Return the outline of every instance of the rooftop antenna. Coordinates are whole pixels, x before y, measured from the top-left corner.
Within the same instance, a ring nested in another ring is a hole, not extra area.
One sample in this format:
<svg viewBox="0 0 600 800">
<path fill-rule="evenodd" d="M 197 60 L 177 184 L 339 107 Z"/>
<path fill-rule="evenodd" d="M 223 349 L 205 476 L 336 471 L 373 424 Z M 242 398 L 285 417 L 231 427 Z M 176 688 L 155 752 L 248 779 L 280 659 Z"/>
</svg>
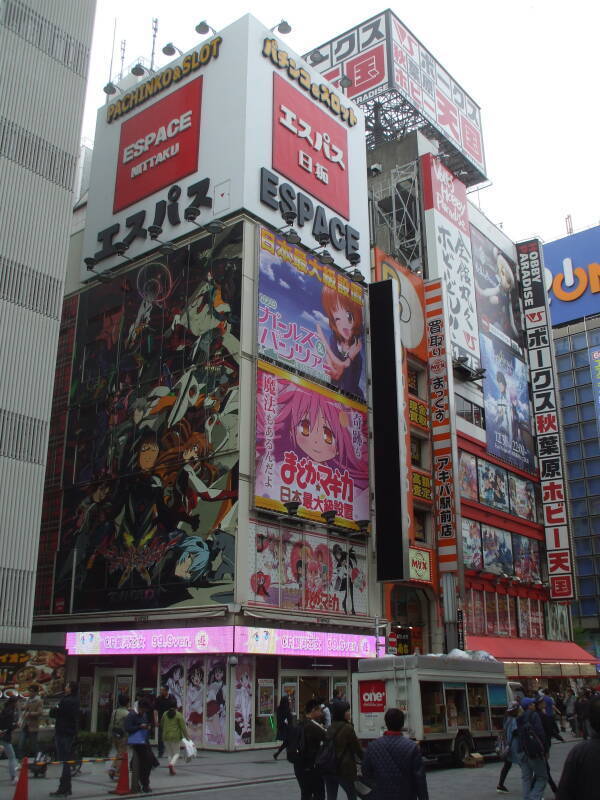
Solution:
<svg viewBox="0 0 600 800">
<path fill-rule="evenodd" d="M 566 231 L 568 235 L 573 234 L 573 227 L 571 214 L 568 214 L 565 219 L 566 227 Z"/>
<path fill-rule="evenodd" d="M 154 61 L 155 55 L 156 41 L 158 30 L 158 18 L 152 18 L 152 29 L 153 33 L 152 40 L 152 46 L 150 66 L 151 73 L 154 69 Z"/>
<path fill-rule="evenodd" d="M 121 81 L 123 77 L 123 73 L 125 57 L 126 47 L 126 40 L 121 40 L 120 47 L 120 52 L 121 56 L 120 61 L 120 68 L 119 81 Z"/>
<path fill-rule="evenodd" d="M 113 63 L 115 46 L 116 30 L 117 20 L 115 16 L 113 30 L 112 48 L 111 51 L 111 57 L 109 71 L 109 79 L 108 77 L 109 83 L 112 79 Z"/>
</svg>

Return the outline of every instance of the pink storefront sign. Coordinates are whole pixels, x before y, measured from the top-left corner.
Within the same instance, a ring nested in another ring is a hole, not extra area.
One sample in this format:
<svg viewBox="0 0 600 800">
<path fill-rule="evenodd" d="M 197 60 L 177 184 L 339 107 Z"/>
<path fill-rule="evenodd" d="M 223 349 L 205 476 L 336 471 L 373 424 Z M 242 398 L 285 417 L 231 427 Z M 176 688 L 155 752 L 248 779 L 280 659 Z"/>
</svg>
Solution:
<svg viewBox="0 0 600 800">
<path fill-rule="evenodd" d="M 127 630 L 84 632 L 67 632 L 66 647 L 69 655 L 129 655 L 207 653 L 224 653 L 233 652 L 234 634 L 234 626 L 224 627 Z"/>
<path fill-rule="evenodd" d="M 314 631 L 285 630 L 260 627 L 251 627 L 235 626 L 235 651 L 239 653 L 264 654 L 298 656 L 340 657 L 367 658 L 376 657 L 376 640 L 374 636 Z"/>
</svg>

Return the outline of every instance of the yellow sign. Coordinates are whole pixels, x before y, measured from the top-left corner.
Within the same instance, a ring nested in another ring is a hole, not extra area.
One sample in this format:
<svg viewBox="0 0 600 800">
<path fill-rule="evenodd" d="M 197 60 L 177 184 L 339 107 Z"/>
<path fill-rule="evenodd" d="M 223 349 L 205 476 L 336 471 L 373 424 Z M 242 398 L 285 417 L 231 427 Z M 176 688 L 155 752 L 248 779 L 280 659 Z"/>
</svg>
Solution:
<svg viewBox="0 0 600 800">
<path fill-rule="evenodd" d="M 431 582 L 431 551 L 420 548 L 409 547 L 409 575 L 411 580 L 427 582 Z"/>
</svg>

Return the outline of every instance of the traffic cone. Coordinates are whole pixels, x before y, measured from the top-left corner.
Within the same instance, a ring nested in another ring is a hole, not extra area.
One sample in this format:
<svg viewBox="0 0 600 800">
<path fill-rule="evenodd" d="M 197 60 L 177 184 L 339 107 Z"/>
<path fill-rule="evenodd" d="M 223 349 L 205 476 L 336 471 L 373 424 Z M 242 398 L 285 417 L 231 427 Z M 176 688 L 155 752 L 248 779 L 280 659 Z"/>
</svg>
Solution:
<svg viewBox="0 0 600 800">
<path fill-rule="evenodd" d="M 24 757 L 21 763 L 21 767 L 19 776 L 14 793 L 13 800 L 28 800 L 28 758 Z"/>
<path fill-rule="evenodd" d="M 110 791 L 111 794 L 122 795 L 126 795 L 130 794 L 129 774 L 128 751 L 125 751 L 122 756 L 121 763 L 119 770 L 119 776 L 117 785 L 115 789 Z M 26 800 L 26 798 L 22 799 Z"/>
</svg>

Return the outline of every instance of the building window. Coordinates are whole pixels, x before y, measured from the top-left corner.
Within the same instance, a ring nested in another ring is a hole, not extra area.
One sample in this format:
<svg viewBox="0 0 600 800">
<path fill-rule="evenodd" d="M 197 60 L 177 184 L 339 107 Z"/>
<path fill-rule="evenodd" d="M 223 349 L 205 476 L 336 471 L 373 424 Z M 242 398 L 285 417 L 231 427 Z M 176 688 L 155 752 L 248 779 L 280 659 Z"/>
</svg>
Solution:
<svg viewBox="0 0 600 800">
<path fill-rule="evenodd" d="M 568 461 L 572 461 L 581 459 L 581 445 L 578 443 L 574 443 L 566 446 L 566 456 Z"/>
<path fill-rule="evenodd" d="M 589 354 L 587 350 L 583 350 L 573 354 L 574 365 L 576 368 L 581 367 L 589 367 Z"/>
<path fill-rule="evenodd" d="M 574 335 L 571 337 L 572 347 L 573 350 L 577 350 L 582 349 L 587 347 L 587 339 L 586 332 L 582 332 Z"/>
<path fill-rule="evenodd" d="M 413 513 L 414 525 L 414 533 L 416 541 L 427 542 L 427 512 L 417 509 L 415 509 Z"/>
<path fill-rule="evenodd" d="M 559 387 L 562 391 L 562 389 L 567 389 L 571 388 L 574 384 L 573 379 L 573 374 L 570 372 L 566 372 L 568 373 L 559 374 L 558 378 L 559 382 Z"/>
<path fill-rule="evenodd" d="M 422 461 L 423 449 L 421 440 L 416 437 L 412 436 L 410 438 L 411 464 L 416 467 L 422 467 Z"/>
<path fill-rule="evenodd" d="M 578 386 L 583 386 L 587 384 L 591 383 L 591 373 L 589 367 L 584 368 L 576 370 L 574 374 L 575 374 L 575 384 Z"/>
<path fill-rule="evenodd" d="M 574 405 L 576 402 L 576 397 L 574 389 L 567 389 L 560 392 L 561 404 L 563 408 L 570 405 Z"/>
<path fill-rule="evenodd" d="M 586 496 L 586 489 L 585 484 L 583 480 L 575 481 L 570 483 L 569 487 L 572 498 L 582 498 Z"/>
<path fill-rule="evenodd" d="M 580 612 L 581 616 L 595 616 L 598 612 L 598 598 L 587 598 L 580 601 Z"/>
<path fill-rule="evenodd" d="M 554 338 L 554 345 L 556 356 L 566 353 L 570 352 L 570 346 L 568 337 L 564 337 L 562 338 Z"/>
<path fill-rule="evenodd" d="M 589 576 L 594 574 L 594 562 L 592 558 L 581 558 L 577 560 L 578 572 L 579 576 Z"/>
<path fill-rule="evenodd" d="M 584 477 L 584 470 L 582 462 L 573 462 L 567 464 L 568 475 L 571 479 Z"/>
<path fill-rule="evenodd" d="M 570 424 L 578 422 L 578 406 L 572 406 L 567 408 L 563 409 L 563 422 L 566 424 Z"/>
<path fill-rule="evenodd" d="M 572 363 L 570 354 L 565 354 L 567 355 L 558 356 L 556 360 L 557 368 L 557 372 L 563 372 L 571 369 Z"/>
<path fill-rule="evenodd" d="M 408 384 L 408 391 L 414 395 L 419 397 L 419 382 L 418 378 L 419 374 L 417 370 L 412 369 L 409 367 L 407 368 Z"/>
<path fill-rule="evenodd" d="M 473 424 L 482 429 L 485 429 L 485 413 L 483 407 L 480 406 L 468 400 L 457 394 L 455 397 L 455 402 L 456 414 L 472 424 Z"/>
</svg>

